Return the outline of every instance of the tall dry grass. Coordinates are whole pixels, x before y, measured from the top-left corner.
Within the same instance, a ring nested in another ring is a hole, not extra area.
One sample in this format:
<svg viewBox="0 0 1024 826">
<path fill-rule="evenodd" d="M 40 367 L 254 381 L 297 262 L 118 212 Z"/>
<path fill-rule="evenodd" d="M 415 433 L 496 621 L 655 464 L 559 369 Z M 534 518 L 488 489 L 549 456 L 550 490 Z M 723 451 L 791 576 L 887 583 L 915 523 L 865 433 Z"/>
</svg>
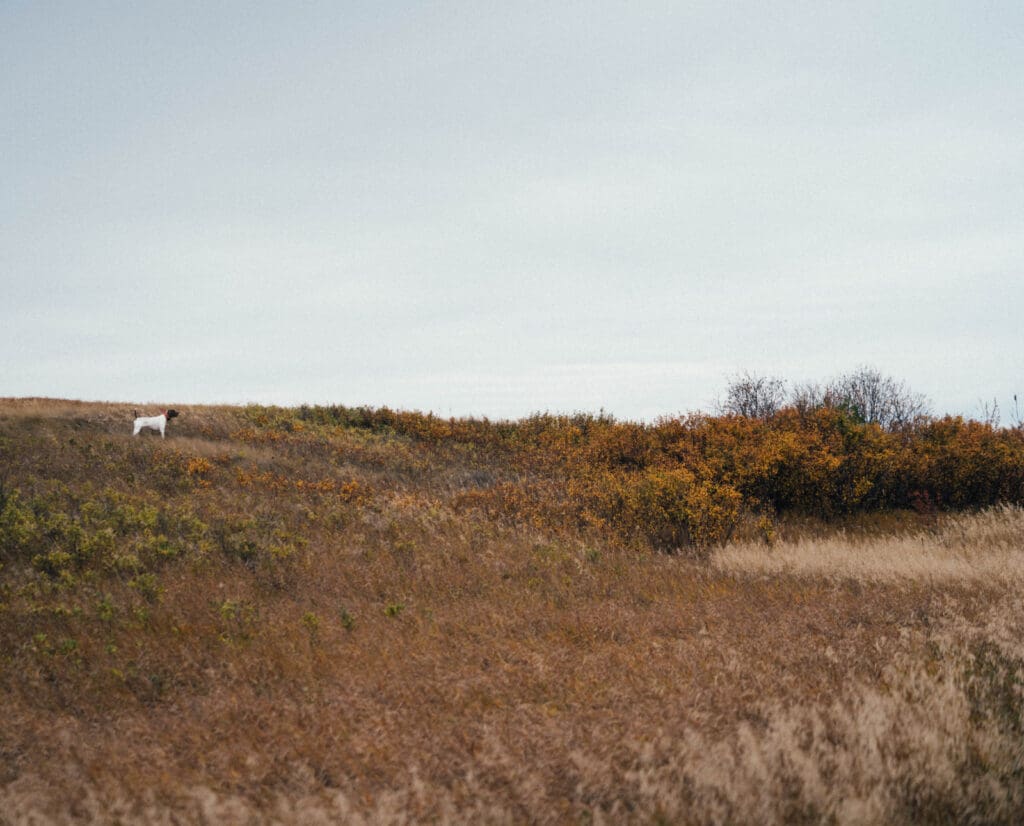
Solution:
<svg viewBox="0 0 1024 826">
<path fill-rule="evenodd" d="M 817 577 L 882 582 L 919 582 L 1018 587 L 1024 582 L 1024 509 L 1013 506 L 998 506 L 985 512 L 946 516 L 940 524 L 929 529 L 890 535 L 861 535 L 841 533 L 773 544 L 757 541 L 738 542 L 716 550 L 712 558 L 713 567 L 723 572 Z"/>
<path fill-rule="evenodd" d="M 1024 517 L 1013 508 L 929 520 L 929 527 L 887 537 L 849 534 L 716 548 L 706 562 L 656 553 L 607 533 L 551 527 L 459 505 L 465 491 L 515 477 L 500 452 L 309 420 L 260 408 L 192 409 L 165 440 L 127 436 L 122 406 L 34 403 L 26 413 L 0 403 L 3 555 L 0 571 L 0 822 L 303 823 L 518 822 L 670 823 L 1016 823 L 1024 814 L 1024 613 L 1018 593 Z"/>
</svg>

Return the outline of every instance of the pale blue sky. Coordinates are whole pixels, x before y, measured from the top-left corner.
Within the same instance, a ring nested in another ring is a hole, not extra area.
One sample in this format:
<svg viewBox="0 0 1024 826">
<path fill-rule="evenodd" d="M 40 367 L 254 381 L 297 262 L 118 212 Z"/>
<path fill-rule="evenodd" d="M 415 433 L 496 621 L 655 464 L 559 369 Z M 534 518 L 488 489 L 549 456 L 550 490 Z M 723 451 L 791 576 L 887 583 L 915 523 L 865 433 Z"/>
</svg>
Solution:
<svg viewBox="0 0 1024 826">
<path fill-rule="evenodd" d="M 934 410 L 977 414 L 979 400 L 1024 395 L 1021 348 L 1024 301 L 1024 4 L 1018 2 L 784 3 L 53 3 L 0 1 L 0 394 L 164 402 L 333 402 L 512 417 L 535 411 L 606 410 L 628 419 L 709 408 L 737 370 L 819 381 L 868 363 L 932 398 Z"/>
</svg>

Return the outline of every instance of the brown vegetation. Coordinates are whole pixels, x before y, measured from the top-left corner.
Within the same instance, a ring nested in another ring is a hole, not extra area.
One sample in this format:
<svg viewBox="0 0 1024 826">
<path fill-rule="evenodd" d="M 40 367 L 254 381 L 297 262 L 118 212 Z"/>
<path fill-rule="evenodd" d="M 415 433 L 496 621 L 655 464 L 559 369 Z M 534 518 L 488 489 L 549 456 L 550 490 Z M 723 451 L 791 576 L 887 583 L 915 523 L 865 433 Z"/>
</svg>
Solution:
<svg viewBox="0 0 1024 826">
<path fill-rule="evenodd" d="M 588 416 L 537 416 L 517 423 L 453 420 L 393 411 L 338 408 L 184 407 L 166 436 L 131 437 L 131 405 L 2 399 L 0 416 L 0 822 L 801 822 L 1014 823 L 1024 815 L 1024 612 L 1017 594 L 1024 577 L 1024 447 L 1020 432 L 946 417 L 888 430 L 835 407 L 784 408 L 764 417 L 687 417 L 645 426 Z"/>
</svg>

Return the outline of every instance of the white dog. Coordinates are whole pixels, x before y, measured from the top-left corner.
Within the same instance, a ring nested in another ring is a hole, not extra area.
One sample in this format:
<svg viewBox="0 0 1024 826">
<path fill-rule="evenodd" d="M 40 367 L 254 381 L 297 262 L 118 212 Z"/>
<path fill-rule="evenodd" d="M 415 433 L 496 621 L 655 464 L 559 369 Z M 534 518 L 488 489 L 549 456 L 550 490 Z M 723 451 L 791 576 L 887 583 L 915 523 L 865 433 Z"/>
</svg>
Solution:
<svg viewBox="0 0 1024 826">
<path fill-rule="evenodd" d="M 162 438 L 165 438 L 165 430 L 168 420 L 178 416 L 178 412 L 172 409 L 168 409 L 159 415 L 147 417 L 139 417 L 137 410 L 132 412 L 135 414 L 133 436 L 137 436 L 143 428 L 150 428 L 159 431 Z"/>
</svg>

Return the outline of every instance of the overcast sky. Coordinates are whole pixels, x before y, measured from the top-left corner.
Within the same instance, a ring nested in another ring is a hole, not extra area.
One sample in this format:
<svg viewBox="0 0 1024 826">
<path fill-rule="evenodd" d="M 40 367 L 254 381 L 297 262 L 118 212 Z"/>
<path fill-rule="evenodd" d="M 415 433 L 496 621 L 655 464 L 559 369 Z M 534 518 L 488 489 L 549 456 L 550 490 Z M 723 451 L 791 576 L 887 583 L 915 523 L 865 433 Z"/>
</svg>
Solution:
<svg viewBox="0 0 1024 826">
<path fill-rule="evenodd" d="M 867 363 L 929 397 L 936 412 L 978 414 L 980 400 L 996 398 L 1006 414 L 1024 381 L 1024 2 L 1003 2 L 501 2 L 427 3 L 0 2 L 0 396 L 45 396 L 169 403 L 236 402 L 364 404 L 496 417 L 600 409 L 634 420 L 710 408 L 738 370 L 819 381 Z"/>
</svg>

